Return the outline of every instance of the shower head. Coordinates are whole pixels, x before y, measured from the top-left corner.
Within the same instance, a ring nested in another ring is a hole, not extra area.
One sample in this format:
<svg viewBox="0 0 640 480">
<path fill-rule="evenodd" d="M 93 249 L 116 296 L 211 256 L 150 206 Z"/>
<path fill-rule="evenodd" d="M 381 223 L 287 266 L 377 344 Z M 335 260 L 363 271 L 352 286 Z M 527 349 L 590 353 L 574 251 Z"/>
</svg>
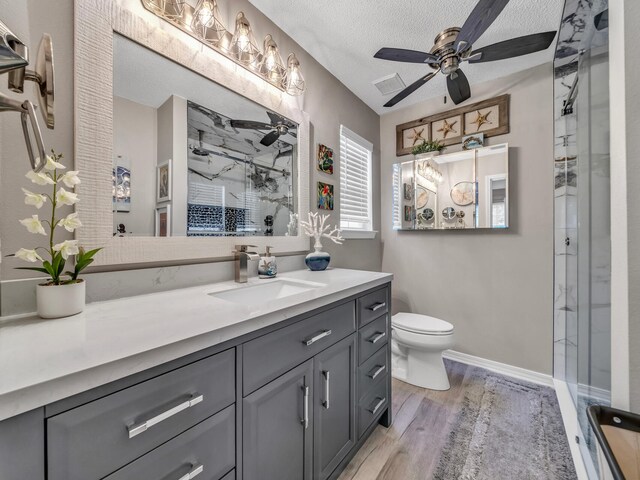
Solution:
<svg viewBox="0 0 640 480">
<path fill-rule="evenodd" d="M 2 21 L 0 21 L 0 74 L 8 72 L 16 69 L 25 67 L 28 63 L 28 50 L 24 43 L 14 35 Z"/>
<path fill-rule="evenodd" d="M 198 146 L 192 148 L 192 153 L 197 156 L 207 157 L 210 153 L 209 151 L 203 148 L 203 139 L 204 133 L 202 130 L 198 130 L 198 136 L 199 140 L 198 142 Z"/>
</svg>

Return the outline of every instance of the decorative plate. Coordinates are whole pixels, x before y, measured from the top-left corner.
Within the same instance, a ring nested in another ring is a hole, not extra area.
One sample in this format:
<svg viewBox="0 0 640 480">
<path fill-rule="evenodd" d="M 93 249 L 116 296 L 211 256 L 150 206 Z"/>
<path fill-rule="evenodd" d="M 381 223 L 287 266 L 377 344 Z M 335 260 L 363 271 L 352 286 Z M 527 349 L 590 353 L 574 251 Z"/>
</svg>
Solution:
<svg viewBox="0 0 640 480">
<path fill-rule="evenodd" d="M 432 220 L 433 219 L 435 215 L 434 211 L 430 208 L 426 208 L 420 215 L 421 220 L 425 221 L 423 222 L 428 222 Z"/>
<path fill-rule="evenodd" d="M 442 210 L 442 214 L 443 218 L 447 220 L 451 220 L 455 218 L 456 214 L 456 210 L 452 207 L 447 207 Z"/>
<path fill-rule="evenodd" d="M 429 198 L 430 191 L 425 188 L 421 186 L 417 186 L 416 189 L 416 209 L 420 209 L 424 208 L 427 205 Z"/>
<path fill-rule="evenodd" d="M 450 194 L 451 198 L 456 205 L 461 206 L 466 206 L 470 205 L 474 203 L 474 182 L 459 182 L 452 188 Z"/>
</svg>

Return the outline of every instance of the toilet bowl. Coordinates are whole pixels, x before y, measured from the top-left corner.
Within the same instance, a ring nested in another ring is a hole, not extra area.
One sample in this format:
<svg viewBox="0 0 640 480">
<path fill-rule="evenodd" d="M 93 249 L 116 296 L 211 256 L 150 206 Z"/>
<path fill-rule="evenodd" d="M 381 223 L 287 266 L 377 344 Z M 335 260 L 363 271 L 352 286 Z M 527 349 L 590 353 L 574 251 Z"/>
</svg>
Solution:
<svg viewBox="0 0 640 480">
<path fill-rule="evenodd" d="M 448 390 L 450 385 L 442 356 L 444 351 L 453 347 L 454 343 L 453 325 L 445 321 L 430 316 L 408 313 L 398 313 L 392 317 L 392 376 L 404 382 L 424 388 L 435 390 Z"/>
</svg>

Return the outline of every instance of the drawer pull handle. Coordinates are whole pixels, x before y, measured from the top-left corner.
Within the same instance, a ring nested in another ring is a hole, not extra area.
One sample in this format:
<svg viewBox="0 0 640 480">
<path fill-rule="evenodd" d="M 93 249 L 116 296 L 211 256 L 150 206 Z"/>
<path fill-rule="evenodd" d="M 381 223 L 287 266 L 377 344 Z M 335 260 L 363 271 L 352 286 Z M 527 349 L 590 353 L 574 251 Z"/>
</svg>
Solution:
<svg viewBox="0 0 640 480">
<path fill-rule="evenodd" d="M 301 419 L 301 423 L 306 431 L 309 425 L 309 386 L 302 386 L 303 396 L 303 418 Z"/>
<path fill-rule="evenodd" d="M 378 310 L 386 307 L 386 302 L 379 302 L 367 308 L 370 310 L 374 312 Z"/>
<path fill-rule="evenodd" d="M 149 428 L 175 415 L 180 412 L 193 406 L 203 401 L 204 400 L 204 396 L 200 394 L 194 394 L 191 399 L 177 405 L 166 411 L 143 422 L 127 427 L 128 431 L 128 435 L 130 439 L 144 432 Z"/>
<path fill-rule="evenodd" d="M 385 404 L 386 400 L 386 398 L 383 398 L 377 397 L 380 398 L 380 399 L 376 405 L 371 409 L 368 411 L 372 414 L 375 415 L 381 407 Z"/>
<path fill-rule="evenodd" d="M 370 337 L 367 341 L 373 344 L 375 344 L 386 336 L 386 332 L 377 332 L 374 336 Z"/>
<path fill-rule="evenodd" d="M 378 367 L 372 374 L 371 372 L 367 375 L 373 380 L 383 372 L 386 370 L 386 366 L 384 365 L 380 366 L 378 366 Z"/>
<path fill-rule="evenodd" d="M 325 381 L 325 399 L 322 403 L 323 406 L 328 410 L 330 407 L 330 371 L 322 371 Z"/>
<path fill-rule="evenodd" d="M 201 464 L 194 466 L 191 471 L 178 479 L 179 480 L 189 480 L 193 479 L 198 476 L 198 475 L 204 471 L 204 466 Z"/>
<path fill-rule="evenodd" d="M 318 341 L 332 334 L 332 330 L 325 330 L 320 333 L 308 339 L 303 340 L 303 343 L 307 346 L 309 346 Z"/>
</svg>

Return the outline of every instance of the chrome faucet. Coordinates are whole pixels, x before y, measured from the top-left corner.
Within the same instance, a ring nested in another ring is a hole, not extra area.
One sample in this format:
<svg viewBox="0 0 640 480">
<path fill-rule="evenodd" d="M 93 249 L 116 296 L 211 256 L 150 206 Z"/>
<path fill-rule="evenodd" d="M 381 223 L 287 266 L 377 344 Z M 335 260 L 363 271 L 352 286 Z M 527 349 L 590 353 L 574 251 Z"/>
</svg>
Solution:
<svg viewBox="0 0 640 480">
<path fill-rule="evenodd" d="M 259 260 L 260 256 L 255 252 L 248 251 L 248 247 L 254 248 L 258 248 L 253 245 L 236 245 L 234 250 L 235 262 L 235 282 L 240 283 L 246 283 L 248 279 L 248 260 Z"/>
</svg>

